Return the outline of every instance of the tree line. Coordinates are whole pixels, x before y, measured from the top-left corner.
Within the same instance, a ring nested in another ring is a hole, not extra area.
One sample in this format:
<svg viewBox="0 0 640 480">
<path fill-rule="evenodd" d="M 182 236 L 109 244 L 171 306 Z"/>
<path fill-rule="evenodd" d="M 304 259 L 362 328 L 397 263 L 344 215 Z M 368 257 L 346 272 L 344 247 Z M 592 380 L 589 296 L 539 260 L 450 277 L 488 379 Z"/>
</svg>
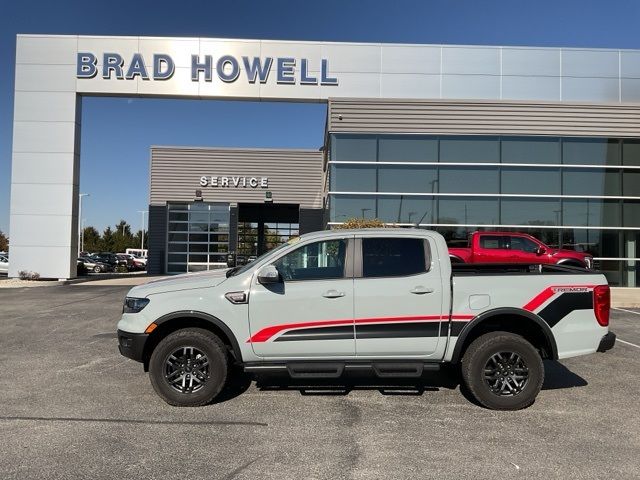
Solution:
<svg viewBox="0 0 640 480">
<path fill-rule="evenodd" d="M 96 228 L 92 226 L 88 226 L 83 229 L 83 251 L 92 253 L 101 252 L 112 252 L 116 253 L 123 252 L 128 248 L 140 248 L 142 231 L 140 230 L 132 234 L 131 226 L 124 220 L 120 220 L 120 222 L 112 228 L 111 226 L 107 226 L 101 235 Z M 148 238 L 147 233 L 145 230 L 144 246 L 147 248 Z"/>
</svg>

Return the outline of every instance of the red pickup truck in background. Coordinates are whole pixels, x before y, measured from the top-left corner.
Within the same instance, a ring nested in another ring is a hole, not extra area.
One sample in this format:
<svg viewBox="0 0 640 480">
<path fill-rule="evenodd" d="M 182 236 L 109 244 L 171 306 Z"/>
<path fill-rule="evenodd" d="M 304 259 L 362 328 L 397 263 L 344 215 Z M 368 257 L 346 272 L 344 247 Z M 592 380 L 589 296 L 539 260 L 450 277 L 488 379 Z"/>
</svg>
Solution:
<svg viewBox="0 0 640 480">
<path fill-rule="evenodd" d="M 549 247 L 530 235 L 522 233 L 482 231 L 473 233 L 470 238 L 470 247 L 464 248 L 449 248 L 449 253 L 452 263 L 525 263 L 558 264 L 593 269 L 593 258 L 591 254 L 563 249 L 553 249 Z"/>
</svg>

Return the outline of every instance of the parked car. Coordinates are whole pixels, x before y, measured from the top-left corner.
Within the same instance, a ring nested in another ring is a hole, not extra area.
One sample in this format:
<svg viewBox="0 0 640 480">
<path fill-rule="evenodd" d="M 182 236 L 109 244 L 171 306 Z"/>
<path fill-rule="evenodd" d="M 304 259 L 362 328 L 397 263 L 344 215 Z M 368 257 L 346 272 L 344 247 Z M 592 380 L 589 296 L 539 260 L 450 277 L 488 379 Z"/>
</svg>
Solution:
<svg viewBox="0 0 640 480">
<path fill-rule="evenodd" d="M 127 270 L 128 271 L 132 271 L 137 269 L 137 266 L 132 257 L 128 255 L 124 254 L 116 254 L 116 256 L 121 265 L 125 265 Z"/>
<path fill-rule="evenodd" d="M 555 265 L 457 265 L 453 271 L 444 238 L 436 232 L 416 229 L 361 229 L 308 233 L 267 253 L 246 266 L 161 279 L 131 289 L 126 296 L 117 335 L 121 354 L 143 363 L 155 390 L 169 405 L 198 406 L 213 401 L 240 366 L 250 373 L 277 372 L 310 382 L 319 379 L 339 379 L 346 371 L 370 371 L 382 379 L 421 376 L 425 370 L 438 370 L 445 364 L 459 365 L 463 383 L 478 402 L 491 409 L 516 410 L 532 405 L 545 379 L 543 359 L 555 360 L 609 350 L 615 344 L 615 335 L 609 331 L 609 286 L 603 274 Z"/>
<path fill-rule="evenodd" d="M 468 248 L 448 248 L 452 263 L 523 263 L 556 264 L 593 269 L 593 256 L 589 254 L 565 249 L 554 249 L 546 245 L 532 236 L 524 233 L 500 232 L 475 232 L 471 235 Z"/>
<path fill-rule="evenodd" d="M 107 263 L 113 266 L 116 271 L 126 270 L 128 271 L 132 269 L 133 262 L 123 256 L 114 253 L 108 252 L 102 252 L 91 255 L 91 258 L 95 259 L 104 263 Z"/>
<path fill-rule="evenodd" d="M 78 261 L 82 263 L 87 270 L 88 271 L 96 273 L 107 272 L 112 272 L 114 269 L 113 265 L 105 262 L 100 261 L 93 257 L 88 257 L 82 256 L 78 257 Z"/>
<path fill-rule="evenodd" d="M 8 256 L 4 255 L 0 255 L 0 273 L 8 273 L 8 271 L 9 261 Z"/>
<path fill-rule="evenodd" d="M 144 258 L 138 257 L 132 254 L 124 253 L 119 253 L 118 256 L 123 256 L 125 257 L 132 262 L 133 262 L 134 268 L 135 269 L 142 270 L 146 269 L 147 262 L 146 258 Z"/>
</svg>

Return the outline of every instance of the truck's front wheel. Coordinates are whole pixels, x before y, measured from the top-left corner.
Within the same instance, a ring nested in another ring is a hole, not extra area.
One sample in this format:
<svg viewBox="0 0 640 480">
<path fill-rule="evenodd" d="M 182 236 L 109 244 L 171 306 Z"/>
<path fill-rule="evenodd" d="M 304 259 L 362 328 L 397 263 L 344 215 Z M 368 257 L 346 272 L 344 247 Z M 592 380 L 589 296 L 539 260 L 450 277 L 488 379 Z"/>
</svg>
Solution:
<svg viewBox="0 0 640 480">
<path fill-rule="evenodd" d="M 214 334 L 204 329 L 190 328 L 177 331 L 164 338 L 157 346 L 152 353 L 149 364 L 149 373 L 151 384 L 158 395 L 171 405 L 178 406 L 202 406 L 212 401 L 224 387 L 228 371 L 228 360 L 225 347 L 221 340 Z"/>
<path fill-rule="evenodd" d="M 533 403 L 542 386 L 544 378 L 544 368 L 541 357 L 535 348 L 522 336 L 506 332 L 493 332 L 481 336 L 474 340 L 464 354 L 462 361 L 462 379 L 468 390 L 479 403 L 487 408 L 499 410 L 516 410 L 528 407 Z"/>
</svg>

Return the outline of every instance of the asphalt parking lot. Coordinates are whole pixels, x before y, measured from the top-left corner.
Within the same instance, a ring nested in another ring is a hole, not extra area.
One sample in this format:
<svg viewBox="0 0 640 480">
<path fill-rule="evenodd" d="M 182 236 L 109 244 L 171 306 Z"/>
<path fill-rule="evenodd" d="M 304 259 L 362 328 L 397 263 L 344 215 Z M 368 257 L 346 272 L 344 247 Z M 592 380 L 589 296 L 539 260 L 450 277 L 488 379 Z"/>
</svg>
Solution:
<svg viewBox="0 0 640 480">
<path fill-rule="evenodd" d="M 168 407 L 155 395 L 141 365 L 119 356 L 114 331 L 128 287 L 97 286 L 81 285 L 0 290 L 0 446 L 0 477 L 4 479 L 150 478 L 211 479 L 472 478 L 640 478 L 640 314 L 613 310 L 611 324 L 620 339 L 613 351 L 548 364 L 545 385 L 534 406 L 519 412 L 491 412 L 469 402 L 452 383 L 438 379 L 420 389 L 382 389 L 362 382 L 351 390 L 312 391 L 252 384 L 246 391 L 221 403 L 194 409 Z"/>
</svg>

